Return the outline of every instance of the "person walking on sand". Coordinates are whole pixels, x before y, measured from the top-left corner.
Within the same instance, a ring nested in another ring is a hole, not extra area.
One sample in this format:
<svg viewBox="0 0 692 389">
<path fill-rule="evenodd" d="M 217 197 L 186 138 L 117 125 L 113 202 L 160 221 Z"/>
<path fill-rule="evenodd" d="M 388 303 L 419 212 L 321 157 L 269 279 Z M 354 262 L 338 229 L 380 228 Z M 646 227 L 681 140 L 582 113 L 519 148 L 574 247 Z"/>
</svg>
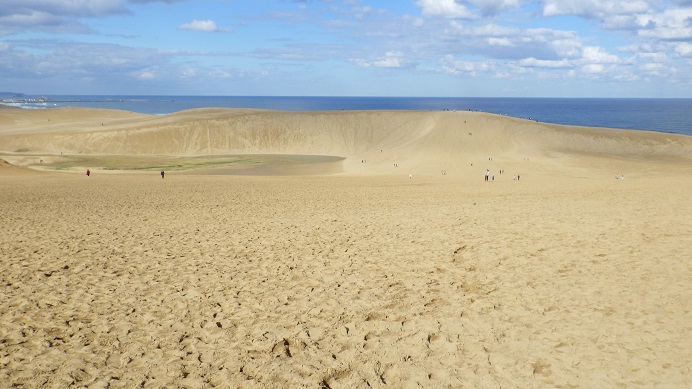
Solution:
<svg viewBox="0 0 692 389">
<path fill-rule="evenodd" d="M 160 174 L 162 179 L 164 179 L 165 174 L 164 170 L 161 170 Z"/>
<path fill-rule="evenodd" d="M 485 176 L 485 181 L 488 182 L 489 180 L 489 176 L 490 174 L 489 169 L 486 169 Z"/>
<path fill-rule="evenodd" d="M 87 168 L 86 173 L 87 177 L 91 176 L 90 175 L 90 170 L 88 169 Z"/>
</svg>

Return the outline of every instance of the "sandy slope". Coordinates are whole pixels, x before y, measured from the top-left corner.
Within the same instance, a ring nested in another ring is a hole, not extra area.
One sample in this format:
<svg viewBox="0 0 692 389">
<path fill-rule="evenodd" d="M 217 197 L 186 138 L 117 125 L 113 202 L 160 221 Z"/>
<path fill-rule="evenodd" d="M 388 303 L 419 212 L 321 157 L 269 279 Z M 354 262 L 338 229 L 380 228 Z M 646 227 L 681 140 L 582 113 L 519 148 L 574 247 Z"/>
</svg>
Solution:
<svg viewBox="0 0 692 389">
<path fill-rule="evenodd" d="M 471 112 L 356 112 L 292 113 L 259 111 L 195 110 L 162 117 L 74 110 L 0 113 L 0 158 L 25 167 L 0 163 L 0 386 L 55 387 L 239 387 L 244 388 L 485 387 L 687 387 L 692 385 L 692 288 L 692 217 L 692 141 L 687 137 L 640 132 L 562 127 Z M 136 162 L 184 154 L 284 153 L 343 156 L 342 174 L 300 176 L 300 164 L 287 176 L 251 176 L 168 173 L 163 181 L 156 172 L 95 173 L 91 176 L 55 172 L 25 173 L 61 157 L 59 152 L 84 157 L 113 154 Z M 493 182 L 482 181 L 486 167 L 496 176 Z"/>
</svg>

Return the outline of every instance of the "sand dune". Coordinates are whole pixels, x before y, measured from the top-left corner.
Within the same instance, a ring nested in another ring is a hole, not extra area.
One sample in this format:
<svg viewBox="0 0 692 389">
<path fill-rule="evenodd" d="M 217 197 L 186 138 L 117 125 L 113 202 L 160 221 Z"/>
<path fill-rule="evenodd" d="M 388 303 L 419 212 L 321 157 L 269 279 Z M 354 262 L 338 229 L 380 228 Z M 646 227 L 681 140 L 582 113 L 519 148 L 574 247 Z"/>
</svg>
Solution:
<svg viewBox="0 0 692 389">
<path fill-rule="evenodd" d="M 275 154 L 328 155 L 346 158 L 344 166 L 347 171 L 378 173 L 389 172 L 394 164 L 405 164 L 406 168 L 418 174 L 436 174 L 442 169 L 450 170 L 457 166 L 499 158 L 507 162 L 519 162 L 528 158 L 547 163 L 551 160 L 590 157 L 638 161 L 689 160 L 692 150 L 692 142 L 689 137 L 660 133 L 557 126 L 477 112 L 401 112 L 379 111 L 353 112 L 283 112 L 254 110 L 198 109 L 162 116 L 142 115 L 125 112 L 69 108 L 21 112 L 6 110 L 0 111 L 0 143 L 2 152 L 11 153 L 86 155 L 173 155 L 177 156 L 251 154 Z M 360 166 L 363 160 L 369 161 L 366 166 Z M 561 160 L 559 164 L 562 168 L 566 162 Z"/>
<path fill-rule="evenodd" d="M 0 386 L 147 388 L 399 388 L 692 387 L 692 288 L 692 201 L 692 141 L 689 137 L 643 132 L 557 126 L 474 112 L 343 112 L 297 113 L 248 110 L 204 109 L 159 116 L 81 109 L 34 111 L 0 109 Z M 484 183 L 484 169 L 490 169 L 495 178 Z M 166 165 L 165 180 L 157 174 Z"/>
</svg>

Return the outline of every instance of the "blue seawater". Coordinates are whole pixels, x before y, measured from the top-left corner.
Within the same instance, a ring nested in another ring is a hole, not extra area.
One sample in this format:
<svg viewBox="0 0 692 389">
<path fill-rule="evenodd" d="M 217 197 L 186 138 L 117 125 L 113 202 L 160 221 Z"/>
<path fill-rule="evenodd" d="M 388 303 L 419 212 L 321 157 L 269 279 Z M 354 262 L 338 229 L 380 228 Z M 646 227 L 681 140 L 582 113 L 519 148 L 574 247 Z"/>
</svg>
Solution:
<svg viewBox="0 0 692 389">
<path fill-rule="evenodd" d="M 148 114 L 165 114 L 193 108 L 225 107 L 230 108 L 254 108 L 290 111 L 376 110 L 467 110 L 487 112 L 557 124 L 643 130 L 680 134 L 692 136 L 692 99 L 634 99 L 596 98 L 501 98 L 369 97 L 305 97 L 277 96 L 83 96 L 66 96 L 50 95 L 42 97 L 23 96 L 23 100 L 2 103 L 28 108 L 43 108 L 69 106 L 116 109 Z"/>
</svg>

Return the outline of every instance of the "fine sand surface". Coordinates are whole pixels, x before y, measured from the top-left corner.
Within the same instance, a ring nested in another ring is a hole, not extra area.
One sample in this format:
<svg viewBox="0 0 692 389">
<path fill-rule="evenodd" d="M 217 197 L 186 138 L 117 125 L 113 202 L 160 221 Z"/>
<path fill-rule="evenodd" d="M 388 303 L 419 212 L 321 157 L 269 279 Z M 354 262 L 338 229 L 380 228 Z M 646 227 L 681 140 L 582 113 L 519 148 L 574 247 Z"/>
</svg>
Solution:
<svg viewBox="0 0 692 389">
<path fill-rule="evenodd" d="M 28 111 L 0 109 L 0 387 L 221 388 L 484 388 L 609 387 L 683 388 L 692 386 L 692 138 L 659 133 L 559 126 L 474 112 L 339 112 L 297 113 L 251 110 L 202 109 L 161 116 L 75 108 Z M 495 179 L 484 183 L 486 168 Z"/>
</svg>

